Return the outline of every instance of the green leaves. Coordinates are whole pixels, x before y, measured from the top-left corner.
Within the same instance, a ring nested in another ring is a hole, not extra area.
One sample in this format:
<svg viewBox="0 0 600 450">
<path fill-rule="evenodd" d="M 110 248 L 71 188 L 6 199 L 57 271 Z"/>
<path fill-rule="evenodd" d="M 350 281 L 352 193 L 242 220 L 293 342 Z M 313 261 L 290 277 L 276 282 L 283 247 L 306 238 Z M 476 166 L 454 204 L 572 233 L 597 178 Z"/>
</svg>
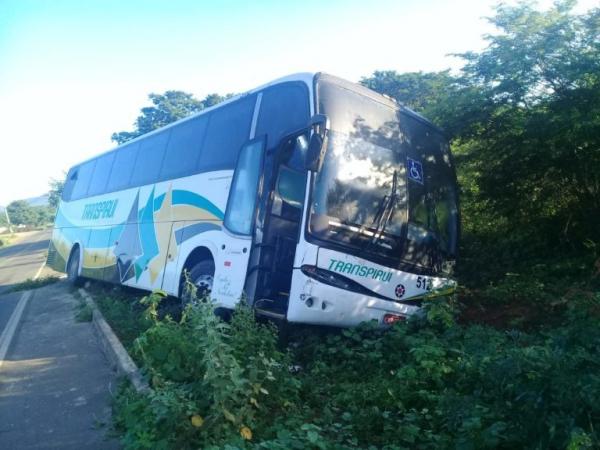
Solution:
<svg viewBox="0 0 600 450">
<path fill-rule="evenodd" d="M 209 94 L 202 100 L 195 99 L 192 94 L 181 91 L 170 90 L 160 94 L 151 93 L 148 97 L 154 106 L 141 108 L 141 113 L 135 123 L 135 130 L 130 132 L 124 131 L 112 134 L 111 139 L 117 143 L 122 144 L 143 134 L 147 133 L 219 103 L 232 96 L 232 94 L 221 96 L 217 94 Z"/>
<path fill-rule="evenodd" d="M 365 85 L 394 98 L 421 113 L 447 131 L 452 140 L 461 191 L 464 267 L 476 265 L 485 270 L 494 265 L 510 266 L 533 256 L 545 257 L 559 249 L 581 252 L 584 239 L 600 240 L 600 168 L 600 8 L 581 15 L 572 14 L 574 1 L 559 1 L 550 9 L 543 11 L 526 1 L 515 6 L 500 4 L 490 21 L 498 31 L 485 37 L 489 45 L 482 51 L 459 54 L 465 62 L 460 75 L 447 72 L 399 74 L 393 71 L 378 71 L 360 81 Z"/>
<path fill-rule="evenodd" d="M 369 324 L 350 330 L 326 330 L 304 327 L 290 331 L 288 347 L 278 347 L 276 329 L 257 323 L 248 307 L 240 306 L 229 324 L 223 323 L 213 314 L 210 302 L 202 302 L 184 314 L 180 323 L 158 318 L 136 341 L 143 365 L 153 381 L 153 392 L 145 397 L 126 390 L 119 395 L 116 417 L 126 448 L 237 448 L 296 449 L 463 448 L 593 448 L 600 443 L 596 425 L 600 420 L 600 303 L 600 295 L 579 299 L 578 314 L 567 316 L 558 326 L 533 332 L 501 331 L 481 326 L 461 326 L 444 318 L 450 305 L 442 306 L 441 318 L 410 320 L 383 331 Z M 252 440 L 245 440 L 239 430 L 251 429 Z M 202 427 L 193 426 L 191 417 L 202 416 Z M 292 373 L 291 366 L 303 367 Z M 154 302 L 144 300 L 150 309 Z"/>
</svg>

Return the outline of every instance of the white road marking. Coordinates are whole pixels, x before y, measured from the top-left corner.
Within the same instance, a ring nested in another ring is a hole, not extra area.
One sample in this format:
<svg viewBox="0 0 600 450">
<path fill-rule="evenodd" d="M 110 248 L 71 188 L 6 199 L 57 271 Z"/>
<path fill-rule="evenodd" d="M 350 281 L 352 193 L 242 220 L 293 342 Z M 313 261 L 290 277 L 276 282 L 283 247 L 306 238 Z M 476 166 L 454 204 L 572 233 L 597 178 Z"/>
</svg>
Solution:
<svg viewBox="0 0 600 450">
<path fill-rule="evenodd" d="M 46 261 L 44 260 L 42 264 L 38 270 L 33 278 L 33 280 L 36 280 L 40 275 L 44 267 L 45 267 Z"/>
<path fill-rule="evenodd" d="M 32 294 L 32 291 L 25 291 L 22 295 L 9 320 L 0 338 L 0 369 L 1 369 L 19 324 L 23 313 Z M 45 265 L 45 260 L 33 278 L 34 281 L 39 277 Z"/>
</svg>

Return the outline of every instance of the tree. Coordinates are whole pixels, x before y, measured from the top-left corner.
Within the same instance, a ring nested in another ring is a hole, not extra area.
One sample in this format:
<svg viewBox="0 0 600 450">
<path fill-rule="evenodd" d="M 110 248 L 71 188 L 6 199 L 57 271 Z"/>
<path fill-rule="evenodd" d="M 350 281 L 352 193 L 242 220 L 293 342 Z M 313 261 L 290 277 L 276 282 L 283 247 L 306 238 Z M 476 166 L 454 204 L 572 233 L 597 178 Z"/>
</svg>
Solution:
<svg viewBox="0 0 600 450">
<path fill-rule="evenodd" d="M 18 200 L 12 202 L 7 206 L 7 210 L 11 221 L 14 225 L 29 225 L 35 223 L 36 219 L 36 214 L 32 207 L 24 200 Z"/>
<path fill-rule="evenodd" d="M 536 10 L 532 3 L 521 3 L 516 6 L 499 5 L 490 21 L 498 31 L 485 37 L 489 45 L 483 51 L 460 54 L 466 64 L 457 76 L 446 72 L 400 74 L 392 71 L 379 71 L 360 81 L 367 86 L 391 96 L 432 120 L 447 131 L 451 141 L 459 176 L 464 237 L 463 258 L 484 242 L 478 251 L 493 260 L 505 259 L 503 266 L 513 265 L 525 254 L 553 254 L 560 250 L 581 248 L 585 239 L 600 242 L 600 93 L 600 8 L 581 15 L 572 14 L 573 1 L 565 0 L 546 11 Z"/>
<path fill-rule="evenodd" d="M 0 227 L 2 227 L 8 225 L 7 219 L 6 218 L 5 209 L 4 207 L 0 207 Z"/>
<path fill-rule="evenodd" d="M 419 72 L 404 73 L 400 74 L 395 71 L 376 71 L 369 77 L 363 77 L 360 82 L 363 85 L 378 92 L 385 94 L 395 99 L 399 102 L 418 112 L 430 117 L 432 110 L 446 98 L 449 91 L 454 90 L 456 85 L 457 80 L 449 74 L 449 71 L 423 73 Z"/>
<path fill-rule="evenodd" d="M 57 209 L 61 198 L 64 186 L 64 180 L 58 180 L 51 178 L 49 182 L 50 189 L 48 193 L 49 197 L 48 198 L 48 203 L 52 208 Z"/>
<path fill-rule="evenodd" d="M 480 87 L 470 84 L 464 77 L 454 76 L 447 70 L 439 72 L 421 72 L 399 73 L 395 71 L 375 71 L 371 76 L 362 78 L 360 83 L 378 92 L 394 98 L 398 102 L 423 115 L 440 127 L 452 138 L 472 134 L 471 126 L 481 121 L 488 114 L 489 102 L 487 97 Z"/>
<path fill-rule="evenodd" d="M 53 222 L 55 210 L 52 206 L 48 205 L 32 206 L 25 200 L 18 200 L 10 203 L 7 207 L 11 222 L 14 225 L 19 225 L 38 226 Z"/>
<path fill-rule="evenodd" d="M 576 243 L 586 238 L 599 239 L 600 207 L 600 28 L 600 8 L 583 15 L 572 15 L 573 1 L 562 1 L 546 12 L 535 10 L 529 3 L 516 6 L 499 5 L 491 22 L 500 30 L 498 34 L 487 36 L 489 46 L 480 53 L 467 53 L 462 56 L 467 60 L 463 72 L 467 84 L 483 91 L 490 100 L 489 112 L 476 120 L 478 132 L 463 148 L 463 154 L 470 164 L 472 177 L 476 180 L 479 198 L 508 219 L 514 229 L 529 229 L 529 239 L 544 240 L 549 249 L 561 242 Z"/>
<path fill-rule="evenodd" d="M 162 94 L 149 93 L 149 98 L 154 106 L 144 107 L 141 109 L 141 113 L 136 120 L 133 131 L 125 131 L 114 133 L 110 138 L 119 144 L 122 144 L 139 136 L 164 126 L 219 103 L 232 96 L 232 94 L 221 96 L 217 94 L 209 94 L 202 100 L 195 99 L 192 94 L 181 91 L 170 90 Z"/>
</svg>

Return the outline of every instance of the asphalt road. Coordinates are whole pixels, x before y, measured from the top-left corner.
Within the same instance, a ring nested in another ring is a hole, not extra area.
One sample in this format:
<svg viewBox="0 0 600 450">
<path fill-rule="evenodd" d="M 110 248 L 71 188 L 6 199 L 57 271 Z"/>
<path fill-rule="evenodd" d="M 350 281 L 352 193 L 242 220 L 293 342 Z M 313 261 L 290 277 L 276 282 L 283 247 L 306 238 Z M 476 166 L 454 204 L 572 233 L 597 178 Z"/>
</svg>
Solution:
<svg viewBox="0 0 600 450">
<path fill-rule="evenodd" d="M 75 314 L 79 302 L 72 294 L 70 284 L 65 280 L 32 291 L 22 316 L 18 330 L 0 369 L 0 450 L 117 450 L 120 446 L 118 440 L 107 435 L 108 425 L 111 421 L 111 393 L 115 393 L 117 383 L 116 376 L 104 354 L 95 334 L 93 323 L 76 321 Z M 17 295 L 21 297 L 23 292 L 3 295 Z"/>
<path fill-rule="evenodd" d="M 45 260 L 51 234 L 51 230 L 42 230 L 44 231 L 31 232 L 19 239 L 16 243 L 5 248 L 0 248 L 0 334 L 1 334 L 15 307 L 20 297 L 20 294 L 11 294 L 7 293 L 13 285 L 35 276 Z"/>
</svg>

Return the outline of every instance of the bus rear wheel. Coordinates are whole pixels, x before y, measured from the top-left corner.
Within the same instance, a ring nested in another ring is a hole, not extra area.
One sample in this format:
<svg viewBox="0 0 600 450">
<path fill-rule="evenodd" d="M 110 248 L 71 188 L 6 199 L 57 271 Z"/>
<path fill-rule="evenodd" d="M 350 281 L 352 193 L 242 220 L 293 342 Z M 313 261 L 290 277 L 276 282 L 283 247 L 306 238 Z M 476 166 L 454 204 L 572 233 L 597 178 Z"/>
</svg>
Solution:
<svg viewBox="0 0 600 450">
<path fill-rule="evenodd" d="M 80 250 L 77 246 L 71 253 L 67 266 L 67 278 L 70 283 L 77 287 L 83 286 L 83 279 L 80 275 L 79 263 L 80 259 Z"/>
</svg>

